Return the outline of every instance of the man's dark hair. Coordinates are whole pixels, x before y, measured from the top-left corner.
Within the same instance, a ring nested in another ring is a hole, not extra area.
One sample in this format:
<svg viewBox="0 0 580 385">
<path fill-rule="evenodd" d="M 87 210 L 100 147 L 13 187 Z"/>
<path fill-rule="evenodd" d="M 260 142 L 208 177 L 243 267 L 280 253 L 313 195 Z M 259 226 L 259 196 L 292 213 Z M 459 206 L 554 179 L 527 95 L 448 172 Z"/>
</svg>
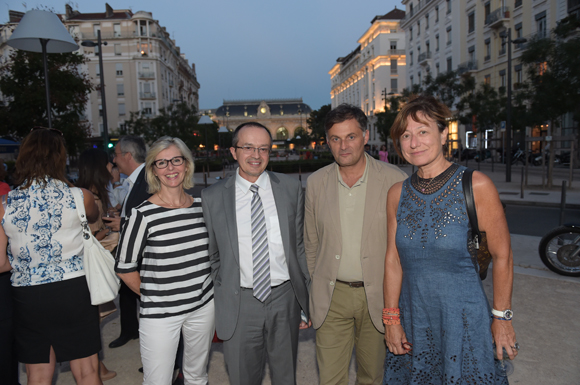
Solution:
<svg viewBox="0 0 580 385">
<path fill-rule="evenodd" d="M 259 123 L 255 122 L 245 122 L 247 123 L 240 124 L 234 131 L 232 139 L 232 147 L 237 147 L 239 139 L 240 138 L 238 138 L 240 130 L 244 128 L 245 127 L 253 126 L 254 127 L 263 128 L 268 134 L 270 138 L 270 146 L 272 143 L 272 135 L 269 129 L 263 125 Z"/>
<path fill-rule="evenodd" d="M 338 106 L 327 114 L 324 125 L 326 134 L 331 129 L 333 125 L 352 119 L 354 119 L 358 122 L 359 126 L 363 133 L 367 131 L 367 125 L 368 121 L 367 117 L 363 111 L 359 108 L 355 106 L 346 103 Z"/>
</svg>

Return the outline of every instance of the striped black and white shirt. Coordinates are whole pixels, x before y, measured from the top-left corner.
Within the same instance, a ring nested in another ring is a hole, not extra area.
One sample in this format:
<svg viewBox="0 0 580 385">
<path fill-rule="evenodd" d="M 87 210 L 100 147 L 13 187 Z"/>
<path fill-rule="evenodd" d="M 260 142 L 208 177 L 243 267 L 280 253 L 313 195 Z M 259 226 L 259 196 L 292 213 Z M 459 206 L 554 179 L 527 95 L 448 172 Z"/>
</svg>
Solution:
<svg viewBox="0 0 580 385">
<path fill-rule="evenodd" d="M 213 298 L 213 285 L 210 275 L 210 265 L 208 253 L 208 233 L 204 222 L 200 198 L 194 198 L 193 204 L 189 208 L 168 209 L 146 201 L 134 208 L 122 231 L 117 254 L 116 272 L 123 273 L 137 271 L 140 263 L 141 291 L 141 303 L 140 316 L 146 318 L 163 318 L 179 315 L 193 311 L 203 306 Z"/>
</svg>

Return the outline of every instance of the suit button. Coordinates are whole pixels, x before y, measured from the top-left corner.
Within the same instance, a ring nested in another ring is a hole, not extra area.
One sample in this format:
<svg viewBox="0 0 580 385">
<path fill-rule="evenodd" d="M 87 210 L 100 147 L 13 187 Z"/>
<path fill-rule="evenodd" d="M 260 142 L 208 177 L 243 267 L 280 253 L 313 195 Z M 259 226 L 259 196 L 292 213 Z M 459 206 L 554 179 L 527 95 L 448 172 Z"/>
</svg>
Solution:
<svg viewBox="0 0 580 385">
<path fill-rule="evenodd" d="M 334 285 L 334 281 L 330 281 L 329 285 L 330 284 L 332 287 Z"/>
<path fill-rule="evenodd" d="M 341 258 L 339 257 L 341 256 L 337 255 L 335 257 L 337 260 Z"/>
<path fill-rule="evenodd" d="M 237 295 L 238 293 L 238 291 L 233 292 Z"/>
</svg>

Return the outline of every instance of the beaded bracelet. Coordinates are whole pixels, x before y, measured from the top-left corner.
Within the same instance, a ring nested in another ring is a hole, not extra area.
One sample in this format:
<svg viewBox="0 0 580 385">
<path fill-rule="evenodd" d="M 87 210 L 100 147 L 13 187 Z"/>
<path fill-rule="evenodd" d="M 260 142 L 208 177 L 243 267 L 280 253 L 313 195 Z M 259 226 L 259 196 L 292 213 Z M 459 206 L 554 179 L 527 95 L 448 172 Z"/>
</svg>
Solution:
<svg viewBox="0 0 580 385">
<path fill-rule="evenodd" d="M 401 325 L 400 320 L 384 320 L 383 323 L 388 326 L 395 325 Z"/>
<path fill-rule="evenodd" d="M 385 320 L 390 320 L 399 319 L 401 318 L 397 315 L 383 315 L 382 319 Z"/>
<path fill-rule="evenodd" d="M 383 311 L 383 313 L 394 313 L 399 314 L 400 312 L 400 308 L 384 308 Z"/>
</svg>

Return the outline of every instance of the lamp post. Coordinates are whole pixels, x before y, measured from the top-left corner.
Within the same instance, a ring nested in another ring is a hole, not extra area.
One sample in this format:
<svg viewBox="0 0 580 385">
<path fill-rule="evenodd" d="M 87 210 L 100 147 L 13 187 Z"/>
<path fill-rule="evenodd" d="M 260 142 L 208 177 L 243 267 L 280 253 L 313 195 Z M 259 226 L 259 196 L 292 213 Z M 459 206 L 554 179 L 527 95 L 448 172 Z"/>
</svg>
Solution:
<svg viewBox="0 0 580 385">
<path fill-rule="evenodd" d="M 511 44 L 520 44 L 524 43 L 528 40 L 524 38 L 518 38 L 512 41 L 511 36 L 511 28 L 506 29 L 508 30 L 500 32 L 500 37 L 507 39 L 507 93 L 506 116 L 506 129 L 505 133 L 506 137 L 505 139 L 506 167 L 506 182 L 511 182 L 511 140 L 512 129 L 511 124 L 512 94 L 512 84 L 511 80 L 512 74 L 512 55 Z"/>
<path fill-rule="evenodd" d="M 222 158 L 226 157 L 225 156 L 225 151 L 222 146 L 222 134 L 228 133 L 229 131 L 225 126 L 221 126 L 218 131 L 218 133 L 220 140 L 220 149 L 222 153 Z M 225 142 L 224 145 L 225 147 Z"/>
<path fill-rule="evenodd" d="M 48 69 L 47 53 L 62 53 L 73 52 L 79 48 L 75 41 L 68 32 L 57 15 L 49 11 L 35 10 L 29 10 L 23 17 L 7 42 L 7 44 L 16 49 L 33 52 L 42 52 L 43 59 L 48 125 L 52 129 L 52 120 L 50 102 L 50 93 Z"/>
<path fill-rule="evenodd" d="M 207 130 L 207 126 L 213 124 L 213 122 L 209 116 L 205 115 L 202 115 L 198 122 L 198 125 L 204 125 L 205 141 L 206 157 L 206 161 L 209 166 L 209 154 L 208 149 Z"/>
<path fill-rule="evenodd" d="M 103 61 L 102 52 L 102 46 L 107 45 L 107 41 L 103 42 L 101 40 L 101 32 L 99 29 L 97 32 L 97 43 L 89 40 L 82 41 L 81 45 L 85 47 L 97 47 L 98 49 L 99 66 L 100 74 L 101 98 L 102 103 L 103 123 L 103 134 L 104 148 L 107 152 L 109 139 L 108 130 L 108 121 L 107 116 L 106 97 L 104 77 Z"/>
</svg>

